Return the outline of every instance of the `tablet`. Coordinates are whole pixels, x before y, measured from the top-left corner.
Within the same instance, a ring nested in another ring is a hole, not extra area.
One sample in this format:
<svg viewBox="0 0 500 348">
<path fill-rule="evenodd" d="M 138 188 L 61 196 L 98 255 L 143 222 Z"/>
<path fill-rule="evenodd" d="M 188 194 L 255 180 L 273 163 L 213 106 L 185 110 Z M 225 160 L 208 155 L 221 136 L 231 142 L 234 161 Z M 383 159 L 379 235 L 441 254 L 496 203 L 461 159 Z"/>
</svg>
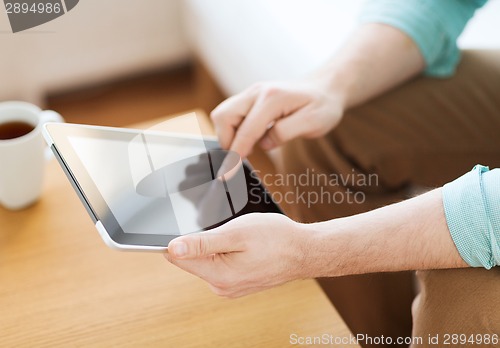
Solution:
<svg viewBox="0 0 500 348">
<path fill-rule="evenodd" d="M 44 135 L 55 156 L 89 214 L 102 238 L 109 247 L 122 250 L 166 251 L 169 241 L 181 235 L 207 230 L 218 226 L 240 215 L 255 212 L 282 213 L 249 163 L 233 152 L 221 150 L 215 137 L 211 138 L 184 134 L 71 124 L 47 123 L 44 127 Z"/>
</svg>

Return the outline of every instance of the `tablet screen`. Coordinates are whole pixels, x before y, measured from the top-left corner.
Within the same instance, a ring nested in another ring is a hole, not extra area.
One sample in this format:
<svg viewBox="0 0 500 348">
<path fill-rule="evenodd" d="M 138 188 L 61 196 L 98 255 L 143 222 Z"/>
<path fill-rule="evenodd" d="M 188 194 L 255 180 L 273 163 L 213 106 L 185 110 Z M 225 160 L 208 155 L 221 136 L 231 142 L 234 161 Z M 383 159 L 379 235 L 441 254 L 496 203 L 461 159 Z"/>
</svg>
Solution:
<svg viewBox="0 0 500 348">
<path fill-rule="evenodd" d="M 122 228 L 124 233 L 149 234 L 172 234 L 177 235 L 182 233 L 177 224 L 171 201 L 165 197 L 153 197 L 142 195 L 136 191 L 129 160 L 127 142 L 116 140 L 110 140 L 76 137 L 69 137 L 69 141 L 93 180 L 112 213 Z"/>
<path fill-rule="evenodd" d="M 129 133 L 110 136 L 101 128 L 93 132 L 69 131 L 59 143 L 59 150 L 72 171 L 72 175 L 87 197 L 89 202 L 110 233 L 129 235 L 128 240 L 134 235 L 165 236 L 176 236 L 213 228 L 237 216 L 251 212 L 281 212 L 262 186 L 255 172 L 234 153 L 218 149 L 218 143 L 211 141 Z M 119 227 L 111 228 L 112 221 L 116 221 Z"/>
</svg>

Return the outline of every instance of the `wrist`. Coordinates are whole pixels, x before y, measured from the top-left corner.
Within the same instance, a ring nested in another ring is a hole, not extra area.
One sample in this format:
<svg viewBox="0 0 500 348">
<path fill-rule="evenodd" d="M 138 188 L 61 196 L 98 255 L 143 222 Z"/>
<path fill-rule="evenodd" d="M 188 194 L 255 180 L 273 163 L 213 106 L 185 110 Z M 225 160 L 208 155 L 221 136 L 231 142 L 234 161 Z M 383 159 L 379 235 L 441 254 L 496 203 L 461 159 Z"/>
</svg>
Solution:
<svg viewBox="0 0 500 348">
<path fill-rule="evenodd" d="M 315 252 L 317 250 L 317 246 L 320 233 L 311 228 L 311 224 L 307 224 L 294 222 L 293 230 L 294 248 L 292 248 L 294 259 L 293 263 L 294 279 L 305 279 L 316 278 L 317 276 L 319 266 L 316 262 L 318 258 Z"/>
<path fill-rule="evenodd" d="M 341 240 L 341 234 L 337 233 L 335 228 L 336 220 L 332 220 L 324 223 L 313 223 L 311 224 L 297 223 L 295 227 L 297 238 L 296 249 L 295 247 L 297 257 L 296 264 L 297 279 L 304 279 L 324 277 L 330 277 L 342 275 L 337 266 L 344 262 L 342 253 Z M 347 251 L 343 250 L 344 254 Z"/>
<path fill-rule="evenodd" d="M 311 75 L 311 79 L 314 80 L 318 87 L 322 89 L 327 94 L 336 98 L 343 111 L 344 111 L 353 106 L 352 100 L 355 99 L 356 86 L 357 82 L 356 79 L 357 77 L 353 70 L 349 66 L 350 63 L 345 63 L 337 61 L 334 61 L 320 69 Z"/>
<path fill-rule="evenodd" d="M 306 258 L 303 263 L 303 270 L 307 278 L 334 277 L 360 273 L 356 268 L 357 262 L 354 262 L 358 255 L 353 252 L 355 242 L 352 238 L 354 233 L 349 229 L 352 222 L 347 218 L 339 218 L 328 221 L 309 224 L 302 224 L 302 227 L 306 241 L 304 244 Z"/>
<path fill-rule="evenodd" d="M 311 75 L 308 79 L 311 84 L 315 87 L 317 91 L 330 101 L 330 105 L 334 105 L 339 114 L 343 115 L 348 107 L 350 90 L 346 79 L 342 77 L 340 72 L 329 71 L 322 69 Z"/>
</svg>

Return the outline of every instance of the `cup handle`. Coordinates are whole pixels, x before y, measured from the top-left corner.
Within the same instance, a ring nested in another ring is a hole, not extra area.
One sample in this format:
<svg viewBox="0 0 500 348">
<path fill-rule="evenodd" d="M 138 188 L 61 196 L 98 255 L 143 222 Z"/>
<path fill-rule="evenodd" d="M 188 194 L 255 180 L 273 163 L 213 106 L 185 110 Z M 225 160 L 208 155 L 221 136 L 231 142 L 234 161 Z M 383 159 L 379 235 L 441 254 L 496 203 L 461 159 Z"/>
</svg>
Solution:
<svg viewBox="0 0 500 348">
<path fill-rule="evenodd" d="M 65 121 L 63 117 L 58 113 L 54 111 L 50 110 L 46 110 L 41 112 L 40 117 L 40 124 L 42 125 L 48 122 L 57 122 L 64 123 Z M 47 146 L 45 150 L 45 158 L 48 162 L 50 160 L 54 157 L 51 149 Z"/>
</svg>

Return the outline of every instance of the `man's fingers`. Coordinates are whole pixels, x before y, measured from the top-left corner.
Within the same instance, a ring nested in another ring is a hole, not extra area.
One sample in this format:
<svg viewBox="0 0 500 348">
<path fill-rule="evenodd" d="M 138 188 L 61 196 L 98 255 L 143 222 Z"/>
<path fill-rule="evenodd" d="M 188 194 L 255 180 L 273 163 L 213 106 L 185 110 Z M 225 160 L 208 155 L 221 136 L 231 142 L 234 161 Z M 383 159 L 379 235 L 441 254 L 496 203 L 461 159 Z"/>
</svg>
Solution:
<svg viewBox="0 0 500 348">
<path fill-rule="evenodd" d="M 168 246 L 168 253 L 176 259 L 194 259 L 206 257 L 215 254 L 242 251 L 244 246 L 239 237 L 239 234 L 235 232 L 228 233 L 216 231 L 210 231 L 208 232 L 204 232 L 182 236 L 171 241 Z"/>
<path fill-rule="evenodd" d="M 210 273 L 216 265 L 213 264 L 212 260 L 212 256 L 196 259 L 180 259 L 176 258 L 170 250 L 164 254 L 165 258 L 171 263 L 176 266 L 207 281 L 209 281 L 207 274 L 211 274 Z"/>
<path fill-rule="evenodd" d="M 219 140 L 220 145 L 224 149 L 228 149 L 233 141 L 237 129 L 241 122 L 251 109 L 255 101 L 257 94 L 257 90 L 255 87 L 251 87 L 243 92 L 227 99 L 216 107 L 211 113 L 211 118 L 214 124 Z"/>
<path fill-rule="evenodd" d="M 287 101 L 287 96 L 279 93 L 263 93 L 258 97 L 249 113 L 245 118 L 237 130 L 231 145 L 231 150 L 239 153 L 241 157 L 245 157 L 249 155 L 253 147 L 262 137 L 268 129 L 271 123 L 283 115 L 283 105 L 286 105 Z"/>
<path fill-rule="evenodd" d="M 292 122 L 294 129 L 283 128 L 280 132 L 283 133 L 282 138 L 286 138 L 290 139 L 297 136 L 305 129 L 309 129 L 311 125 L 305 124 L 300 124 L 301 115 L 308 115 L 301 112 L 305 109 L 310 100 L 308 95 L 303 93 L 299 93 L 293 90 L 276 87 L 271 86 L 261 90 L 247 116 L 242 122 L 237 130 L 231 145 L 231 150 L 238 152 L 242 157 L 246 157 L 251 151 L 254 145 L 261 140 L 270 129 L 271 126 L 285 120 L 291 116 L 297 114 L 297 122 Z M 293 136 L 287 136 L 288 131 Z"/>
<path fill-rule="evenodd" d="M 310 128 L 310 124 L 300 124 L 300 111 L 310 100 L 309 94 L 296 91 L 292 89 L 270 84 L 261 85 L 257 84 L 249 88 L 243 92 L 226 100 L 213 110 L 211 114 L 222 147 L 237 152 L 242 157 L 247 157 L 255 144 L 264 138 L 263 143 L 268 145 L 263 148 L 272 148 L 272 141 L 279 144 L 303 134 L 304 128 Z M 270 138 L 264 137 L 270 127 L 275 122 L 295 114 L 299 110 L 296 121 L 285 122 L 282 127 L 278 127 L 269 133 Z M 294 128 L 285 128 L 289 126 Z"/>
<path fill-rule="evenodd" d="M 241 297 L 258 292 L 264 290 L 268 288 L 267 286 L 263 287 L 264 286 L 252 287 L 246 287 L 241 290 L 237 288 L 229 286 L 221 287 L 217 287 L 209 283 L 209 287 L 213 293 L 219 296 L 232 299 Z"/>
<path fill-rule="evenodd" d="M 284 117 L 276 121 L 274 125 L 268 130 L 260 142 L 261 147 L 265 150 L 270 150 L 300 136 L 308 134 L 313 131 L 316 124 L 310 109 L 305 107 L 286 117 Z"/>
</svg>

